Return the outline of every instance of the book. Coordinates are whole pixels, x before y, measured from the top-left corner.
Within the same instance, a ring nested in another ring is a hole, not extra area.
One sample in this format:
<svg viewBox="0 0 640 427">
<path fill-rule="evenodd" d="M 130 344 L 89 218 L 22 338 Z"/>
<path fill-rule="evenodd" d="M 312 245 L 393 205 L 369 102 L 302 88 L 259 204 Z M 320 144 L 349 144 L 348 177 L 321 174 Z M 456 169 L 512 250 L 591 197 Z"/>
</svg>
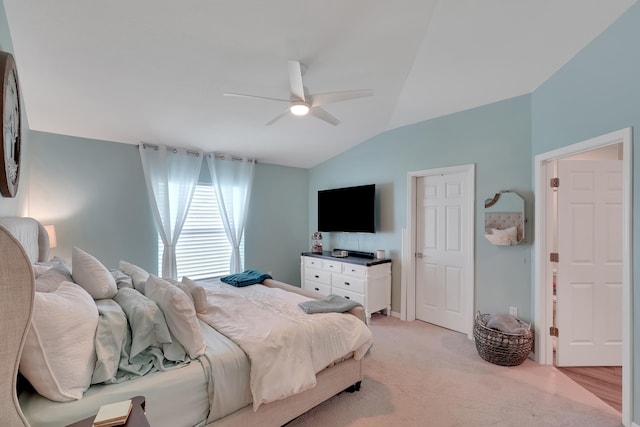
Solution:
<svg viewBox="0 0 640 427">
<path fill-rule="evenodd" d="M 125 424 L 132 409 L 132 399 L 101 406 L 93 422 L 93 427 L 111 427 Z"/>
</svg>

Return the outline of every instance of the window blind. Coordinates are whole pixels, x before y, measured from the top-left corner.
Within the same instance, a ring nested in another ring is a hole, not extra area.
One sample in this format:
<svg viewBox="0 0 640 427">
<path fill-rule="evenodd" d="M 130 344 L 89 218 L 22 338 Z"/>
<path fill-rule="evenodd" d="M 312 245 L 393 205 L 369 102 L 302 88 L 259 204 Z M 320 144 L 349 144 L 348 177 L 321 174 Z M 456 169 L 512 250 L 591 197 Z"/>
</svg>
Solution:
<svg viewBox="0 0 640 427">
<path fill-rule="evenodd" d="M 208 184 L 197 184 L 191 205 L 176 247 L 177 276 L 179 280 L 184 276 L 196 280 L 219 277 L 229 274 L 229 268 L 231 252 L 231 247 L 227 239 L 222 220 L 219 213 L 216 194 L 212 185 Z M 162 265 L 163 244 L 158 234 L 159 256 L 158 265 Z M 241 257 L 244 258 L 244 246 L 242 241 L 241 248 Z"/>
</svg>

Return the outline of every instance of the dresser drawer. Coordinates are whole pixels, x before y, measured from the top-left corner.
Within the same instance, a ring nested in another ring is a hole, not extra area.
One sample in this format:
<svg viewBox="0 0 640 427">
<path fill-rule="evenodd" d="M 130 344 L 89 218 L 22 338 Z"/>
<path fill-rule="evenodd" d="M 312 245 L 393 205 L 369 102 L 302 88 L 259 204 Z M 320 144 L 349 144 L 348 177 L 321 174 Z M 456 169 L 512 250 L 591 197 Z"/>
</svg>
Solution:
<svg viewBox="0 0 640 427">
<path fill-rule="evenodd" d="M 343 263 L 336 261 L 324 261 L 323 264 L 323 269 L 331 272 L 332 273 L 341 273 L 343 269 Z"/>
<path fill-rule="evenodd" d="M 364 280 L 344 275 L 338 275 L 334 274 L 332 277 L 332 281 L 331 283 L 334 289 L 342 289 L 353 292 L 364 293 L 365 289 Z"/>
<path fill-rule="evenodd" d="M 354 301 L 358 302 L 364 306 L 365 304 L 365 298 L 364 294 L 357 293 L 348 291 L 343 289 L 335 288 L 335 287 L 332 289 L 332 293 Z"/>
<path fill-rule="evenodd" d="M 320 283 L 320 284 L 331 285 L 331 273 L 327 271 L 323 270 L 309 268 L 305 268 L 305 281 L 310 281 Z"/>
<path fill-rule="evenodd" d="M 305 289 L 313 291 L 318 292 L 323 295 L 327 296 L 331 294 L 331 287 L 328 285 L 321 284 L 317 282 L 307 281 L 305 284 Z"/>
<path fill-rule="evenodd" d="M 321 269 L 322 267 L 322 260 L 318 258 L 310 257 L 304 257 L 304 263 L 305 267 L 309 267 L 317 269 Z"/>
<path fill-rule="evenodd" d="M 367 273 L 367 267 L 365 266 L 345 263 L 343 269 L 342 273 L 350 276 L 362 278 L 366 277 Z"/>
</svg>

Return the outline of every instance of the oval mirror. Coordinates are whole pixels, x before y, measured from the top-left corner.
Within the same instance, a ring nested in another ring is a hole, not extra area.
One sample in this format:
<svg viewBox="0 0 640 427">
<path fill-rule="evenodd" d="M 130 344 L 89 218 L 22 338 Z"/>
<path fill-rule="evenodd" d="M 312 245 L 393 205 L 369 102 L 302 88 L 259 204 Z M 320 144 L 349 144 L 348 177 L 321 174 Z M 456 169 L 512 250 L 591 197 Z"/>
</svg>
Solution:
<svg viewBox="0 0 640 427">
<path fill-rule="evenodd" d="M 485 200 L 485 210 L 484 214 L 485 226 L 485 236 L 493 245 L 504 245 L 508 246 L 518 244 L 524 240 L 525 236 L 524 199 L 514 192 L 508 191 L 504 191 L 495 194 L 493 198 Z"/>
</svg>

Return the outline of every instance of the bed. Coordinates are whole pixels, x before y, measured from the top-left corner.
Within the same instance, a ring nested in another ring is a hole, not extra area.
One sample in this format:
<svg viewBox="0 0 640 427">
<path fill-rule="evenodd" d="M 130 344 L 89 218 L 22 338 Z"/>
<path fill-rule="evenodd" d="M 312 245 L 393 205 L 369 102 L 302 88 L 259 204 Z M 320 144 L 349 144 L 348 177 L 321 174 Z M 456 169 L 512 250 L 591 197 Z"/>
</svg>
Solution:
<svg viewBox="0 0 640 427">
<path fill-rule="evenodd" d="M 166 285 L 170 295 L 190 295 L 196 317 L 189 322 L 192 333 L 200 339 L 184 344 L 185 362 L 170 362 L 166 358 L 175 353 L 172 346 L 156 337 L 155 344 L 146 348 L 140 355 L 153 354 L 153 370 L 140 375 L 137 364 L 123 374 L 121 359 L 117 376 L 110 372 L 107 381 L 93 384 L 86 390 L 74 390 L 53 399 L 38 387 L 42 374 L 25 383 L 18 371 L 26 373 L 33 362 L 33 337 L 46 342 L 46 327 L 53 328 L 58 317 L 43 313 L 41 300 L 52 295 L 42 291 L 41 272 L 51 272 L 48 257 L 48 238 L 43 226 L 32 218 L 1 217 L 0 222 L 0 338 L 4 345 L 0 347 L 0 357 L 9 363 L 0 364 L 0 374 L 4 380 L 0 392 L 0 410 L 7 425 L 41 427 L 66 425 L 95 414 L 101 405 L 141 395 L 145 397 L 147 418 L 153 427 L 206 426 L 281 426 L 329 398 L 345 390 L 354 391 L 359 389 L 362 376 L 362 360 L 371 345 L 371 333 L 365 324 L 363 307 L 356 307 L 345 313 L 305 314 L 297 304 L 324 297 L 271 279 L 245 288 L 235 288 L 221 283 L 171 282 L 149 275 L 145 281 L 149 295 Z M 112 306 L 121 294 L 133 293 L 142 269 L 121 261 L 122 270 L 110 271 L 111 276 L 129 279 L 133 286 L 124 293 L 118 281 L 118 294 L 110 299 L 100 295 L 101 289 L 86 288 L 99 310 L 92 357 L 89 363 L 78 362 L 72 376 L 87 368 L 94 379 L 101 377 L 109 364 L 98 355 L 104 352 L 103 344 L 98 345 L 97 335 L 119 337 L 117 330 L 103 329 L 117 323 L 104 323 L 106 300 Z M 90 255 L 79 251 L 78 260 L 74 248 L 73 279 L 81 283 L 104 272 L 83 268 L 82 256 Z M 273 316 L 279 311 L 275 324 L 291 322 L 305 325 L 305 332 L 261 326 Z M 136 338 L 129 311 L 127 317 L 127 355 L 133 354 Z M 175 314 L 159 300 L 158 304 L 164 311 L 171 337 L 181 336 L 170 326 Z M 76 284 L 65 282 L 49 292 L 77 291 Z M 249 330 L 252 335 L 235 337 L 236 330 Z M 75 321 L 79 329 L 90 323 Z M 266 347 L 259 347 L 256 341 L 264 341 Z M 230 318 L 235 310 L 240 318 Z M 160 347 L 165 355 L 157 356 Z M 77 357 L 75 353 L 64 358 Z M 288 368 L 291 375 L 283 374 Z"/>
</svg>

